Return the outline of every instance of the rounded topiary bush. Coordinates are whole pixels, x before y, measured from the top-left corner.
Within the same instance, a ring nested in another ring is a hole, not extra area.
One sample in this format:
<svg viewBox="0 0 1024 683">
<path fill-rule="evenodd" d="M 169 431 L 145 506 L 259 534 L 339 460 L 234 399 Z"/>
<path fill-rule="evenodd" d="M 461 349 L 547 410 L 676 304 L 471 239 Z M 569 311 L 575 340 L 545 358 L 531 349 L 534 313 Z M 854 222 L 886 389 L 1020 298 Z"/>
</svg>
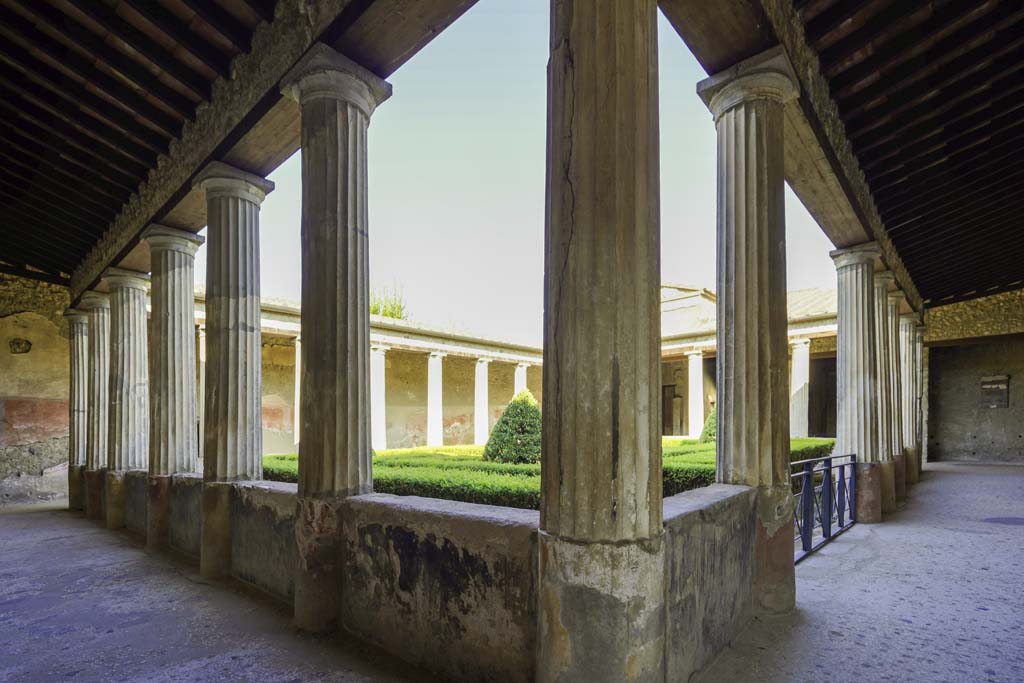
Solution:
<svg viewBox="0 0 1024 683">
<path fill-rule="evenodd" d="M 716 416 L 717 410 L 712 410 L 706 419 L 701 434 L 699 438 L 699 442 L 706 443 L 712 443 L 716 441 Z"/>
<path fill-rule="evenodd" d="M 513 397 L 493 429 L 484 450 L 484 460 L 511 463 L 535 463 L 540 461 L 541 451 L 541 414 L 539 405 L 529 390 L 525 390 Z"/>
</svg>

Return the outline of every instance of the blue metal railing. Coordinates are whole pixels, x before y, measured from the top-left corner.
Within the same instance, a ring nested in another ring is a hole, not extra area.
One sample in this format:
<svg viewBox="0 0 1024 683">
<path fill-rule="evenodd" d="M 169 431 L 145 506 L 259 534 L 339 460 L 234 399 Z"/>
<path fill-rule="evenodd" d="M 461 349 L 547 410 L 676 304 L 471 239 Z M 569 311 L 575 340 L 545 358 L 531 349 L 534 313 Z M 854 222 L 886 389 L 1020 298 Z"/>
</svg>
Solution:
<svg viewBox="0 0 1024 683">
<path fill-rule="evenodd" d="M 823 457 L 793 462 L 791 478 L 796 504 L 794 516 L 794 526 L 796 546 L 795 562 L 799 563 L 804 557 L 820 548 L 855 523 L 856 459 L 853 455 Z"/>
</svg>

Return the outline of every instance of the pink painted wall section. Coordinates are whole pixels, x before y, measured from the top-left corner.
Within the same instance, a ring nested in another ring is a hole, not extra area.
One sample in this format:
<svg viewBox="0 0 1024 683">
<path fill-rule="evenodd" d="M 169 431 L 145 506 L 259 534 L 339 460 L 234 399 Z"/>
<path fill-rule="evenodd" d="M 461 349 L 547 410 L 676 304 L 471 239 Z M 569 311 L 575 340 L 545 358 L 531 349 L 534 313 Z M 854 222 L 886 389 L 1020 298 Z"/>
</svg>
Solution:
<svg viewBox="0 0 1024 683">
<path fill-rule="evenodd" d="M 67 436 L 69 429 L 69 408 L 67 400 L 0 397 L 0 447 L 23 445 Z"/>
</svg>

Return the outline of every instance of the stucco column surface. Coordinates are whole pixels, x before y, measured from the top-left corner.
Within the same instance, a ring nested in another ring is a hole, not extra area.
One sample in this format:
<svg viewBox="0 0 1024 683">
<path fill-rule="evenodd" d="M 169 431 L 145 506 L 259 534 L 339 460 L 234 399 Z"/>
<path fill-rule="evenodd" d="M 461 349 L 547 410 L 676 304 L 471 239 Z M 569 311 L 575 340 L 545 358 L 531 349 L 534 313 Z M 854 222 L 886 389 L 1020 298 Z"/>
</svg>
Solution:
<svg viewBox="0 0 1024 683">
<path fill-rule="evenodd" d="M 874 307 L 874 263 L 880 252 L 876 243 L 870 243 L 831 252 L 837 271 L 838 299 L 837 372 L 837 435 L 834 453 L 838 455 L 856 454 L 857 466 L 855 513 L 857 522 L 876 523 L 881 521 L 881 472 L 879 463 L 877 365 L 875 339 L 876 315 Z"/>
<path fill-rule="evenodd" d="M 513 395 L 517 395 L 528 388 L 527 375 L 529 365 L 526 363 L 517 363 L 514 373 L 514 390 Z"/>
<path fill-rule="evenodd" d="M 476 361 L 474 379 L 474 442 L 477 446 L 486 444 L 490 433 L 489 424 L 488 369 L 490 359 L 480 358 Z"/>
<path fill-rule="evenodd" d="M 198 429 L 198 457 L 201 465 L 204 457 L 205 425 L 204 413 L 205 409 L 206 358 L 206 334 L 205 325 L 196 325 L 195 330 L 196 365 L 196 402 Z"/>
<path fill-rule="evenodd" d="M 88 316 L 88 408 L 87 419 L 86 468 L 83 475 L 85 512 L 90 519 L 103 519 L 102 502 L 102 492 L 104 485 L 104 477 L 102 471 L 106 469 L 108 444 L 110 333 L 110 307 L 109 296 L 104 293 L 89 291 L 81 297 L 79 308 L 86 311 Z"/>
<path fill-rule="evenodd" d="M 371 383 L 370 392 L 372 404 L 371 409 L 371 444 L 375 451 L 387 449 L 386 394 L 386 354 L 389 348 L 382 346 L 373 346 L 371 350 L 370 366 L 371 370 Z"/>
<path fill-rule="evenodd" d="M 756 552 L 755 591 L 760 608 L 769 612 L 787 612 L 795 606 L 795 578 L 793 560 L 793 497 L 790 489 L 788 359 L 784 193 L 784 105 L 798 94 L 791 68 L 781 52 L 774 49 L 700 83 L 697 90 L 714 115 L 718 139 L 717 282 L 717 481 L 759 487 L 759 526 Z"/>
<path fill-rule="evenodd" d="M 302 178 L 302 376 L 299 463 L 299 513 L 295 530 L 300 559 L 296 580 L 295 622 L 308 630 L 328 630 L 337 620 L 340 603 L 337 501 L 345 496 L 372 492 L 370 337 L 369 308 L 368 129 L 374 109 L 391 95 L 390 84 L 324 44 L 316 44 L 284 78 L 282 92 L 298 102 L 301 110 Z"/>
<path fill-rule="evenodd" d="M 226 576 L 230 571 L 230 487 L 223 482 L 262 479 L 261 361 L 259 223 L 259 207 L 274 183 L 219 162 L 212 162 L 195 178 L 195 185 L 205 191 L 207 215 L 206 329 L 207 353 L 203 417 L 204 421 L 203 471 L 204 475 L 200 569 L 204 577 Z"/>
<path fill-rule="evenodd" d="M 197 422 L 196 349 L 194 287 L 194 260 L 197 249 L 206 240 L 196 234 L 160 225 L 152 225 L 142 234 L 151 254 L 151 298 L 149 471 L 147 501 L 147 545 L 155 550 L 167 544 L 169 513 L 170 475 L 195 472 L 199 454 Z"/>
<path fill-rule="evenodd" d="M 916 355 L 916 392 L 917 398 L 916 441 L 918 454 L 919 478 L 923 470 L 923 466 L 927 459 L 927 424 L 928 402 L 927 373 L 927 353 L 924 347 L 924 340 L 927 328 L 923 324 L 917 326 L 915 343 Z"/>
<path fill-rule="evenodd" d="M 790 374 L 790 434 L 792 438 L 804 438 L 808 436 L 809 430 L 809 419 L 810 339 L 795 339 L 790 344 L 791 351 Z"/>
<path fill-rule="evenodd" d="M 686 354 L 687 362 L 687 408 L 688 436 L 694 439 L 699 438 L 702 432 L 705 419 L 704 410 L 703 351 L 694 351 Z"/>
<path fill-rule="evenodd" d="M 84 506 L 84 475 L 88 437 L 88 401 L 89 345 L 88 314 L 81 310 L 70 308 L 64 312 L 64 317 L 68 324 L 70 357 L 69 362 L 70 377 L 69 398 L 69 467 L 68 472 L 69 510 L 82 510 Z"/>
<path fill-rule="evenodd" d="M 916 448 L 917 398 L 915 386 L 916 380 L 916 327 L 920 321 L 917 313 L 899 315 L 899 335 L 901 362 L 900 370 L 902 419 L 902 434 L 901 438 L 903 449 L 906 455 L 906 481 L 908 485 L 917 483 L 919 468 L 918 461 L 919 453 Z"/>
<path fill-rule="evenodd" d="M 890 386 L 892 406 L 891 436 L 895 467 L 894 476 L 894 484 L 897 501 L 906 497 L 906 479 L 907 455 L 904 447 L 903 432 L 904 409 L 902 380 L 903 374 L 903 365 L 906 360 L 901 347 L 900 330 L 900 307 L 906 299 L 902 292 L 893 292 L 888 295 L 887 311 L 889 318 L 888 324 L 891 382 Z"/>
<path fill-rule="evenodd" d="M 302 347 L 301 336 L 295 336 L 294 371 L 294 386 L 293 409 L 293 443 L 297 446 L 300 442 L 301 406 L 302 382 Z"/>
<path fill-rule="evenodd" d="M 883 513 L 893 512 L 896 508 L 895 468 L 892 433 L 892 419 L 893 407 L 892 394 L 893 376 L 890 351 L 892 336 L 889 332 L 890 322 L 888 311 L 888 288 L 895 278 L 891 272 L 885 271 L 874 274 L 874 292 L 876 367 L 878 403 L 878 441 L 880 469 L 881 503 Z"/>
<path fill-rule="evenodd" d="M 442 446 L 444 433 L 443 422 L 443 359 L 446 354 L 439 352 L 431 352 L 428 358 L 427 409 L 427 425 L 426 446 Z"/>
</svg>

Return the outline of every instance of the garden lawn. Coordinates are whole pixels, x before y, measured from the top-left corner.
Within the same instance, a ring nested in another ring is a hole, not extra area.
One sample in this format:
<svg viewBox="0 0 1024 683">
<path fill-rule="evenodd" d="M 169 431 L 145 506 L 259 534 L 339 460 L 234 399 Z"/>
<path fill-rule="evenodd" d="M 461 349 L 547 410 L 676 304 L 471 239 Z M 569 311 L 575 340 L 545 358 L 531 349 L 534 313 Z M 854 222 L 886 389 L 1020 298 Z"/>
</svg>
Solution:
<svg viewBox="0 0 1024 683">
<path fill-rule="evenodd" d="M 382 493 L 420 496 L 537 510 L 540 502 L 540 464 L 513 464 L 483 461 L 483 446 L 451 446 L 437 448 L 425 447 L 387 450 L 377 453 L 373 460 L 374 491 Z M 676 437 L 664 437 L 663 442 L 663 492 L 665 497 L 713 483 L 715 471 L 715 444 Z M 264 479 L 296 483 L 298 467 L 296 454 L 264 456 Z M 791 443 L 791 460 L 795 461 L 827 455 L 832 451 L 832 439 L 794 439 Z"/>
</svg>

